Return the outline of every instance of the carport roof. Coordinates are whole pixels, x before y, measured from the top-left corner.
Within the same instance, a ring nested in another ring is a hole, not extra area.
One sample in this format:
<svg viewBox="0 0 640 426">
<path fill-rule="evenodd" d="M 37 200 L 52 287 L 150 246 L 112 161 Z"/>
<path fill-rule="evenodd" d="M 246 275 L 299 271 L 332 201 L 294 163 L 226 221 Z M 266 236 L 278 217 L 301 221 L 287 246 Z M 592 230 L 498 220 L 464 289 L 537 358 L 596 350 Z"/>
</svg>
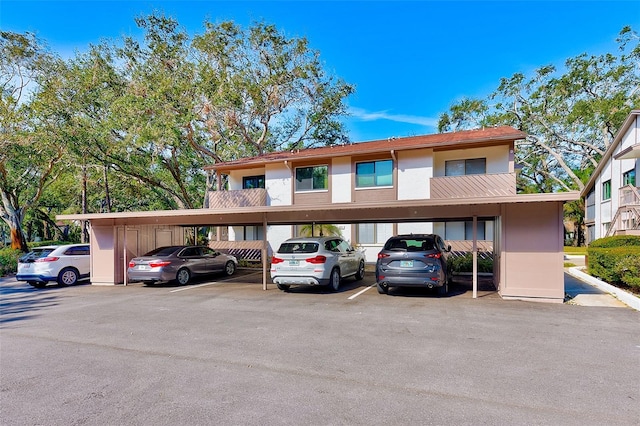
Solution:
<svg viewBox="0 0 640 426">
<path fill-rule="evenodd" d="M 364 203 L 337 203 L 311 206 L 300 205 L 244 207 L 221 209 L 192 209 L 107 213 L 57 215 L 57 220 L 89 220 L 94 226 L 135 225 L 179 225 L 190 226 L 203 225 L 216 226 L 251 225 L 255 224 L 286 225 L 315 222 L 322 223 L 392 222 L 401 221 L 436 221 L 475 216 L 495 216 L 500 214 L 499 210 L 502 205 L 517 203 L 561 202 L 578 200 L 580 196 L 578 191 L 543 194 L 523 194 L 510 196 L 492 197 L 407 200 Z"/>
</svg>

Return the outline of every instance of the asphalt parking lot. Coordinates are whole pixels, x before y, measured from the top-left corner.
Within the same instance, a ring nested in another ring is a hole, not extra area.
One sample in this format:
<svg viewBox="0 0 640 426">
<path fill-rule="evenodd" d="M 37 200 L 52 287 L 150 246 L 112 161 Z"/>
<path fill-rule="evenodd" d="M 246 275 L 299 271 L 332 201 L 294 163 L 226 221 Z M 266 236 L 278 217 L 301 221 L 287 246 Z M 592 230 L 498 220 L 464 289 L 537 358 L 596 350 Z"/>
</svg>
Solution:
<svg viewBox="0 0 640 426">
<path fill-rule="evenodd" d="M 261 272 L 242 270 L 237 276 L 197 282 L 184 287 L 134 285 L 109 287 L 85 285 L 36 289 L 11 279 L 0 280 L 0 423 L 8 425 L 140 425 L 269 424 L 360 425 L 416 424 L 637 425 L 640 412 L 640 312 L 632 309 L 504 301 L 488 286 L 481 285 L 478 298 L 473 300 L 469 286 L 460 282 L 447 297 L 440 298 L 428 291 L 410 290 L 378 295 L 371 274 L 362 282 L 345 280 L 339 292 L 333 293 L 317 288 L 296 288 L 285 294 L 271 285 L 262 291 Z"/>
</svg>

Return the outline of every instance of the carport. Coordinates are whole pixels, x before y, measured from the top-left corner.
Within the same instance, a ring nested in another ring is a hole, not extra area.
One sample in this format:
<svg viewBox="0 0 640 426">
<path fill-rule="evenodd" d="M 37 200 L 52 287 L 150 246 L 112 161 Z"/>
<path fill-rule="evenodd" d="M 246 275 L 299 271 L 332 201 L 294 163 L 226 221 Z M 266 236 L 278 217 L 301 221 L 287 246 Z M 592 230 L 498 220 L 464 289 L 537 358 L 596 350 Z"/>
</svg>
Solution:
<svg viewBox="0 0 640 426">
<path fill-rule="evenodd" d="M 145 244 L 150 247 L 160 238 L 173 244 L 182 243 L 176 229 L 187 226 L 263 226 L 265 231 L 269 225 L 291 225 L 315 223 L 413 222 L 446 221 L 466 219 L 473 220 L 475 230 L 478 219 L 494 219 L 497 237 L 494 243 L 494 281 L 501 298 L 544 301 L 562 303 L 564 296 L 563 265 L 563 203 L 579 199 L 579 192 L 548 194 L 525 194 L 495 197 L 407 200 L 364 203 L 337 203 L 317 205 L 312 209 L 305 205 L 268 206 L 111 213 L 59 215 L 57 220 L 90 221 L 91 267 L 91 282 L 98 285 L 112 285 L 125 283 L 125 272 L 128 261 L 146 250 Z M 266 238 L 258 243 L 262 252 L 262 289 L 267 290 L 268 255 L 271 248 Z M 475 298 L 477 290 L 477 245 L 474 237 L 473 246 L 473 289 Z M 141 234 L 134 245 L 127 235 L 131 230 Z M 249 242 L 229 241 L 241 245 Z M 147 242 L 138 247 L 140 241 Z"/>
</svg>

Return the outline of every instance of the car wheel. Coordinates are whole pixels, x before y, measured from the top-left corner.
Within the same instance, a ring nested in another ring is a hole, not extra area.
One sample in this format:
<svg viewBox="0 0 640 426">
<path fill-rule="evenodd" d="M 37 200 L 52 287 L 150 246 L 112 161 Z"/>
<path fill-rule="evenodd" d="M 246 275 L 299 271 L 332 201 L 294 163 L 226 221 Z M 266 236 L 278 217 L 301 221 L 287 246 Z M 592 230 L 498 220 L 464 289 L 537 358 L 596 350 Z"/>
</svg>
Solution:
<svg viewBox="0 0 640 426">
<path fill-rule="evenodd" d="M 340 274 L 338 269 L 334 268 L 331 272 L 331 273 L 328 286 L 330 290 L 335 291 L 339 290 L 340 280 Z"/>
<path fill-rule="evenodd" d="M 288 291 L 290 287 L 290 285 L 281 284 L 277 284 L 277 288 L 280 290 L 284 291 Z"/>
<path fill-rule="evenodd" d="M 225 274 L 228 276 L 230 276 L 234 274 L 236 270 L 236 266 L 234 262 L 230 261 L 228 261 L 225 266 Z"/>
<path fill-rule="evenodd" d="M 365 265 L 364 261 L 361 261 L 359 265 L 357 273 L 356 272 L 355 279 L 357 280 L 361 280 L 364 278 L 365 270 Z"/>
<path fill-rule="evenodd" d="M 191 275 L 188 269 L 184 268 L 181 268 L 177 273 L 176 278 L 177 282 L 181 285 L 185 285 L 190 281 Z"/>
<path fill-rule="evenodd" d="M 442 286 L 438 288 L 438 295 L 442 297 L 442 296 L 446 296 L 448 293 L 448 286 L 449 288 L 448 282 L 445 281 L 445 282 Z"/>
<path fill-rule="evenodd" d="M 379 294 L 388 294 L 388 290 L 389 288 L 388 286 L 383 284 L 377 283 L 377 289 Z"/>
<path fill-rule="evenodd" d="M 65 268 L 61 270 L 57 278 L 58 285 L 73 285 L 77 283 L 79 276 L 78 271 L 73 268 Z"/>
<path fill-rule="evenodd" d="M 27 283 L 29 284 L 35 288 L 44 288 L 46 285 L 46 283 L 40 282 L 31 281 Z"/>
</svg>

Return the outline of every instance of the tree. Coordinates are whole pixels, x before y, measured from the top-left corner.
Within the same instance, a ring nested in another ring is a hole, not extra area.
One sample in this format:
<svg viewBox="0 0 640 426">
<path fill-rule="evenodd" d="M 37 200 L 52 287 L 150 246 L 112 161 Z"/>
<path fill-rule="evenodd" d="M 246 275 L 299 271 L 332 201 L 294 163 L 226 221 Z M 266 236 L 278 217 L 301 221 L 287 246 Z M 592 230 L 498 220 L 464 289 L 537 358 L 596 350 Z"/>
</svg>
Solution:
<svg viewBox="0 0 640 426">
<path fill-rule="evenodd" d="M 329 224 L 308 224 L 301 226 L 299 232 L 300 236 L 308 237 L 313 236 L 342 236 L 342 232 L 338 226 Z"/>
<path fill-rule="evenodd" d="M 2 127 L 2 135 L 0 141 L 0 196 L 2 200 L 0 207 L 0 217 L 9 226 L 12 248 L 27 251 L 27 245 L 22 229 L 22 224 L 26 210 L 37 204 L 47 185 L 51 183 L 56 174 L 56 163 L 64 154 L 56 139 L 55 129 L 57 118 L 52 111 L 39 109 L 38 101 L 40 97 L 47 97 L 41 87 L 55 79 L 56 70 L 60 65 L 60 60 L 47 51 L 39 40 L 31 33 L 21 34 L 3 31 L 0 34 L 0 120 Z"/>
<path fill-rule="evenodd" d="M 244 30 L 230 21 L 215 25 L 207 22 L 205 34 L 195 37 L 193 44 L 198 54 L 198 82 L 203 98 L 198 108 L 199 118 L 194 133 L 198 130 L 206 134 L 207 138 L 190 140 L 193 146 L 214 161 L 232 160 L 246 156 L 260 155 L 265 152 L 339 143 L 347 140 L 343 126 L 338 118 L 347 112 L 343 100 L 354 92 L 354 87 L 329 75 L 323 70 L 318 51 L 310 49 L 306 38 L 288 38 L 272 25 L 258 23 Z"/>
<path fill-rule="evenodd" d="M 439 123 L 439 131 L 448 131 L 479 126 L 510 125 L 527 133 L 528 137 L 517 145 L 516 159 L 523 167 L 519 180 L 519 189 L 528 192 L 550 192 L 560 190 L 582 189 L 586 181 L 583 171 L 593 169 L 613 139 L 617 131 L 631 110 L 640 106 L 640 48 L 637 35 L 630 27 L 624 27 L 618 39 L 620 54 L 593 55 L 583 54 L 567 60 L 562 74 L 552 65 L 540 67 L 530 78 L 518 72 L 509 78 L 503 78 L 498 87 L 487 99 L 465 99 L 453 105 L 448 112 L 441 115 Z"/>
</svg>

